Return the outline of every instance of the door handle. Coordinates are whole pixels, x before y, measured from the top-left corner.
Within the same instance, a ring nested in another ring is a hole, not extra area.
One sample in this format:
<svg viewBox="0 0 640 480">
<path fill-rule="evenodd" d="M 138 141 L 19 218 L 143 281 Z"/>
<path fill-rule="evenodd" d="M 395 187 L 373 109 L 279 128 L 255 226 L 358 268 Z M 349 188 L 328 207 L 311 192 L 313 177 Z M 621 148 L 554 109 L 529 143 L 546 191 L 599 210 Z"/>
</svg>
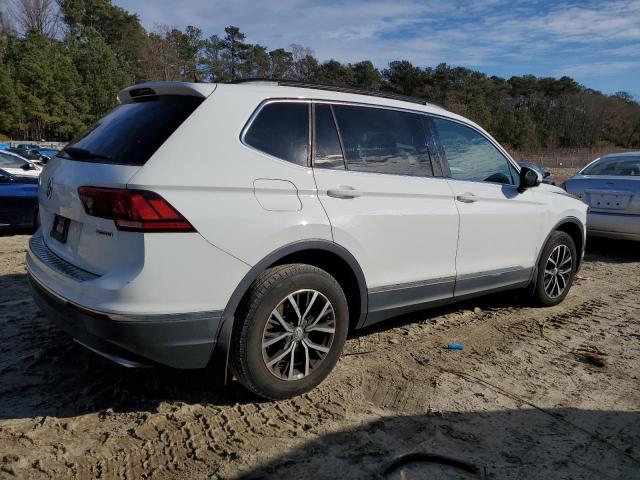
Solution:
<svg viewBox="0 0 640 480">
<path fill-rule="evenodd" d="M 342 199 L 352 199 L 361 196 L 361 192 L 357 191 L 354 187 L 350 186 L 340 186 L 332 188 L 327 190 L 327 195 L 330 197 Z"/>
<path fill-rule="evenodd" d="M 458 195 L 456 196 L 456 200 L 463 203 L 473 203 L 479 200 L 478 199 L 474 194 L 473 194 L 469 192 L 465 192 L 464 194 Z"/>
</svg>

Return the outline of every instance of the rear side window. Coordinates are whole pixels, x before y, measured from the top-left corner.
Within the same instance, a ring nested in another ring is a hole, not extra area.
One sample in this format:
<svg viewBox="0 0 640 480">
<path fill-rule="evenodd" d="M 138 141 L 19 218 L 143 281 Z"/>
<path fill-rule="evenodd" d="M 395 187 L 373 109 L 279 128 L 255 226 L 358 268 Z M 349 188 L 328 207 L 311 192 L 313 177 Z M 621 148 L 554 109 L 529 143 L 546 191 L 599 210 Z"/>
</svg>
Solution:
<svg viewBox="0 0 640 480">
<path fill-rule="evenodd" d="M 432 176 L 433 172 L 427 147 L 425 130 L 420 115 L 387 109 L 355 106 L 335 105 L 333 107 L 344 147 L 348 170 L 418 176 Z"/>
<path fill-rule="evenodd" d="M 254 119 L 244 136 L 244 143 L 258 150 L 286 161 L 300 165 L 308 165 L 309 133 L 309 105 L 305 103 L 295 103 L 278 102 L 265 105 Z"/>
<path fill-rule="evenodd" d="M 144 98 L 144 100 L 119 105 L 97 122 L 88 130 L 68 145 L 71 153 L 64 153 L 61 155 L 75 160 L 124 165 L 143 165 L 155 152 L 202 102 L 204 98 L 182 95 L 164 95 Z"/>
<path fill-rule="evenodd" d="M 475 181 L 481 181 L 504 184 L 513 184 L 511 169 L 507 160 L 498 149 L 481 134 L 474 129 L 458 123 L 434 117 L 433 122 L 436 128 L 439 141 L 443 148 L 451 173 L 451 177 L 455 179 Z"/>
<path fill-rule="evenodd" d="M 320 104 L 315 106 L 315 137 L 314 167 L 324 168 L 343 169 L 345 168 L 344 160 L 339 138 L 330 105 Z"/>
</svg>

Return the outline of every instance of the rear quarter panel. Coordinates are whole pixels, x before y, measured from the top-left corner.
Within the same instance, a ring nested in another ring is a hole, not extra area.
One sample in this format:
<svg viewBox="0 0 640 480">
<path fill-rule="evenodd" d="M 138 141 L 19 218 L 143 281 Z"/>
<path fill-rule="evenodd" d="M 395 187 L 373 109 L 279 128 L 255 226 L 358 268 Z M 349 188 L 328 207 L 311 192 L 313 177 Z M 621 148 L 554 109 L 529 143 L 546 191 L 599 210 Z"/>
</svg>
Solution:
<svg viewBox="0 0 640 480">
<path fill-rule="evenodd" d="M 141 170 L 129 181 L 128 187 L 156 190 L 184 215 L 209 243 L 250 265 L 254 265 L 277 248 L 296 241 L 307 239 L 331 240 L 331 229 L 326 215 L 318 199 L 312 169 L 282 161 L 241 144 L 240 137 L 243 128 L 264 97 L 258 89 L 235 89 L 231 86 L 220 85 L 153 156 Z M 289 209 L 269 209 L 258 201 L 255 192 L 255 184 L 260 185 L 261 193 L 277 204 L 296 205 Z M 278 201 L 278 195 L 291 197 L 292 189 L 281 188 L 287 181 L 295 187 L 299 201 Z"/>
</svg>

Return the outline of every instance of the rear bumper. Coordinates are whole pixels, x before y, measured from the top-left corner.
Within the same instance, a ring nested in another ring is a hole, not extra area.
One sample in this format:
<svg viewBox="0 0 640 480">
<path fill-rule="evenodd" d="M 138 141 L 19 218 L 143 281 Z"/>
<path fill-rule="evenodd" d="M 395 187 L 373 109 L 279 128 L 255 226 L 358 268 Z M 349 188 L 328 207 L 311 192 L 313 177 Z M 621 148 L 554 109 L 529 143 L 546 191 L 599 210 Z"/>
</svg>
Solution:
<svg viewBox="0 0 640 480">
<path fill-rule="evenodd" d="M 138 366 L 148 364 L 159 364 L 179 369 L 200 368 L 207 366 L 212 354 L 222 317 L 221 311 L 180 314 L 136 316 L 125 316 L 102 313 L 88 310 L 57 295 L 46 288 L 29 271 L 29 278 L 34 299 L 43 312 L 63 330 L 79 342 L 92 350 L 120 363 L 130 366 Z"/>
<path fill-rule="evenodd" d="M 608 213 L 597 213 L 589 212 L 587 218 L 587 231 L 588 235 L 601 237 L 632 240 L 640 240 L 640 215 L 627 215 Z"/>
</svg>

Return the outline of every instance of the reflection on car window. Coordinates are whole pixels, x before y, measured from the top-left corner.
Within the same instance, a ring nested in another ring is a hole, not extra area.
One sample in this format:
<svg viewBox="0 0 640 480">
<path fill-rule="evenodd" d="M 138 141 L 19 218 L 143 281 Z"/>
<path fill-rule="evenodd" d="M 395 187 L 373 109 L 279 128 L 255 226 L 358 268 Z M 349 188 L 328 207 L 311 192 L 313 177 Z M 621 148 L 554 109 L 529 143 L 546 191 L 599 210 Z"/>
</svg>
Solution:
<svg viewBox="0 0 640 480">
<path fill-rule="evenodd" d="M 421 121 L 421 115 L 386 109 L 355 106 L 335 105 L 333 107 L 345 150 L 347 168 L 351 170 L 380 173 L 419 176 L 432 176 L 433 172 L 426 142 L 426 134 Z"/>
<path fill-rule="evenodd" d="M 601 159 L 586 169 L 582 174 L 589 175 L 601 175 L 624 176 L 640 176 L 640 156 L 636 157 L 610 157 Z"/>
<path fill-rule="evenodd" d="M 0 168 L 20 168 L 24 166 L 28 162 L 26 162 L 18 157 L 0 152 Z"/>
<path fill-rule="evenodd" d="M 307 165 L 309 130 L 309 107 L 307 103 L 283 103 L 279 102 L 267 104 L 260 112 L 251 125 L 244 138 L 245 142 L 252 147 L 279 158 L 300 165 Z"/>
<path fill-rule="evenodd" d="M 434 117 L 433 119 L 440 142 L 443 146 L 450 169 L 452 178 L 463 180 L 482 181 L 504 184 L 514 184 L 508 162 L 495 146 L 476 130 L 458 123 Z"/>
<path fill-rule="evenodd" d="M 314 167 L 325 168 L 344 169 L 345 167 L 342 151 L 330 105 L 317 105 L 315 108 L 316 121 L 315 122 L 315 140 Z"/>
</svg>

